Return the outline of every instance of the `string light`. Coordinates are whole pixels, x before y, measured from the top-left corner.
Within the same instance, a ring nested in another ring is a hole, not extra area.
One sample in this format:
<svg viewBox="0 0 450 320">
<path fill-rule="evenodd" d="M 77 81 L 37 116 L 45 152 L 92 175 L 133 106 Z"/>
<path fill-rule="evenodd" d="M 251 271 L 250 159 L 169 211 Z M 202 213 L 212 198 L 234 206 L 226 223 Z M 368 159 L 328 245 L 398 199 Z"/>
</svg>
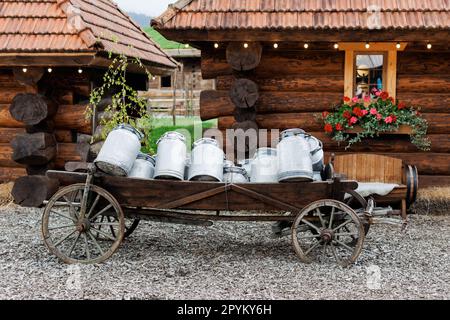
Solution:
<svg viewBox="0 0 450 320">
<path fill-rule="evenodd" d="M 50 67 L 47 69 L 48 73 L 52 73 L 53 69 Z"/>
<path fill-rule="evenodd" d="M 155 76 L 152 76 L 152 79 L 153 81 L 157 79 L 156 78 Z"/>
<path fill-rule="evenodd" d="M 218 43 L 214 43 L 214 48 L 217 48 L 215 49 L 219 48 L 219 44 Z"/>
<path fill-rule="evenodd" d="M 365 45 L 366 50 L 367 49 L 370 49 L 370 44 L 368 41 Z"/>
<path fill-rule="evenodd" d="M 398 49 L 401 49 L 401 45 L 399 41 L 396 45 L 397 50 Z"/>
<path fill-rule="evenodd" d="M 305 49 L 308 49 L 309 48 L 309 44 L 307 43 L 305 43 L 304 46 Z"/>
<path fill-rule="evenodd" d="M 189 44 L 185 44 L 185 47 L 186 49 L 189 48 Z"/>
<path fill-rule="evenodd" d="M 246 50 L 249 46 L 249 44 L 248 43 L 244 43 L 244 45 L 243 45 Z"/>
<path fill-rule="evenodd" d="M 27 73 L 28 69 L 26 68 L 24 68 L 22 69 L 23 73 Z"/>
<path fill-rule="evenodd" d="M 274 43 L 273 46 L 276 50 L 279 46 L 278 43 Z"/>
<path fill-rule="evenodd" d="M 339 44 L 337 43 L 335 43 L 334 46 L 335 49 L 339 49 Z"/>
<path fill-rule="evenodd" d="M 427 44 L 427 48 L 428 50 L 432 49 L 432 44 L 430 43 Z"/>
<path fill-rule="evenodd" d="M 84 73 L 83 72 L 83 71 L 80 67 L 78 70 L 79 75 L 80 74 Z"/>
</svg>

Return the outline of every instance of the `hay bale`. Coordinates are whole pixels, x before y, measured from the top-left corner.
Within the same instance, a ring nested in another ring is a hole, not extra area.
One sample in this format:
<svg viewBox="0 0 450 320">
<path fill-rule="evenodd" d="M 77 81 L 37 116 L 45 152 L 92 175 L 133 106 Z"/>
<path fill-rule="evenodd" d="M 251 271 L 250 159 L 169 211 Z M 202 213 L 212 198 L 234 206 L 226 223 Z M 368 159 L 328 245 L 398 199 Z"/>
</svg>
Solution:
<svg viewBox="0 0 450 320">
<path fill-rule="evenodd" d="M 15 183 L 11 182 L 10 183 L 0 184 L 0 207 L 8 206 L 9 205 L 13 202 L 13 198 L 11 194 L 12 189 Z"/>
<path fill-rule="evenodd" d="M 412 209 L 418 214 L 427 215 L 450 215 L 450 187 L 433 187 L 419 190 L 417 202 L 414 205 Z"/>
</svg>

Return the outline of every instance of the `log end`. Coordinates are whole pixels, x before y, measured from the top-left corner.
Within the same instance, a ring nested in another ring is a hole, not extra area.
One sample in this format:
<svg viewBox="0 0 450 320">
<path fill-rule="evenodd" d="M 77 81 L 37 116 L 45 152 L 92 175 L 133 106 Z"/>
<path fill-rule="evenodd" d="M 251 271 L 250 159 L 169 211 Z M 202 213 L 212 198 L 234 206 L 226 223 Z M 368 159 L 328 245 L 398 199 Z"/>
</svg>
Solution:
<svg viewBox="0 0 450 320">
<path fill-rule="evenodd" d="M 43 176 L 25 176 L 17 179 L 15 183 L 11 193 L 14 199 L 14 202 L 19 205 L 25 207 L 32 207 L 37 208 L 42 206 L 45 200 L 50 199 L 57 191 L 59 187 L 59 183 L 58 180 L 53 179 Z"/>
</svg>

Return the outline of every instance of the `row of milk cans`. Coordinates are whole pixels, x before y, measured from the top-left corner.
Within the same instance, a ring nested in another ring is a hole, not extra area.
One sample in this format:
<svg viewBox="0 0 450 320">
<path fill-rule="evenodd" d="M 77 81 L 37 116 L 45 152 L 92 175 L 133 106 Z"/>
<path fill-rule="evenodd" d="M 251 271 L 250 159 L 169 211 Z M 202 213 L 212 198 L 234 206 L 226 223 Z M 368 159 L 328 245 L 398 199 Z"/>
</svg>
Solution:
<svg viewBox="0 0 450 320">
<path fill-rule="evenodd" d="M 323 160 L 324 156 L 322 144 L 319 140 L 300 129 L 292 129 L 282 132 L 280 141 L 276 149 L 272 148 L 262 148 L 258 149 L 253 159 L 241 160 L 237 166 L 231 161 L 225 160 L 225 155 L 217 140 L 209 138 L 200 139 L 194 143 L 191 154 L 187 153 L 186 137 L 178 132 L 167 132 L 157 142 L 157 155 L 154 157 L 140 152 L 143 135 L 130 125 L 122 124 L 115 128 L 108 136 L 95 162 L 96 166 L 102 171 L 113 176 L 124 176 L 143 179 L 159 179 L 201 181 L 214 181 L 230 183 L 270 183 L 296 181 L 306 181 L 321 180 L 320 173 L 323 169 Z"/>
</svg>

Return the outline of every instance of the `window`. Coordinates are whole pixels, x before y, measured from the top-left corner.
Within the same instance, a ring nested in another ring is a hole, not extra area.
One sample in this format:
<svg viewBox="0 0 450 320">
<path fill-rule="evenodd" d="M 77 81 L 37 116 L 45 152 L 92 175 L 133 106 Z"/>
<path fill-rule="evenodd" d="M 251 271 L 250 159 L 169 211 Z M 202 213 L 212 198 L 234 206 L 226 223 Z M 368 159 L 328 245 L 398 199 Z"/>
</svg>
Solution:
<svg viewBox="0 0 450 320">
<path fill-rule="evenodd" d="M 364 53 L 360 54 L 358 52 L 355 56 L 355 64 L 354 68 L 355 72 L 354 93 L 354 96 L 363 97 L 371 95 L 374 89 L 380 90 L 384 90 L 385 86 L 385 62 L 386 58 L 384 53 L 376 54 L 378 53 L 372 53 L 368 54 Z"/>
<path fill-rule="evenodd" d="M 400 48 L 397 47 L 398 43 L 370 43 L 370 49 L 367 49 L 364 41 L 359 43 L 339 43 L 339 49 L 345 51 L 345 69 L 344 74 L 345 90 L 344 94 L 349 97 L 359 96 L 361 97 L 371 92 L 372 89 L 375 88 L 389 92 L 392 97 L 396 98 L 397 64 L 397 52 L 405 50 L 407 43 L 400 43 Z"/>
<path fill-rule="evenodd" d="M 172 86 L 172 77 L 170 76 L 162 76 L 161 79 L 161 88 L 171 88 Z"/>
</svg>

